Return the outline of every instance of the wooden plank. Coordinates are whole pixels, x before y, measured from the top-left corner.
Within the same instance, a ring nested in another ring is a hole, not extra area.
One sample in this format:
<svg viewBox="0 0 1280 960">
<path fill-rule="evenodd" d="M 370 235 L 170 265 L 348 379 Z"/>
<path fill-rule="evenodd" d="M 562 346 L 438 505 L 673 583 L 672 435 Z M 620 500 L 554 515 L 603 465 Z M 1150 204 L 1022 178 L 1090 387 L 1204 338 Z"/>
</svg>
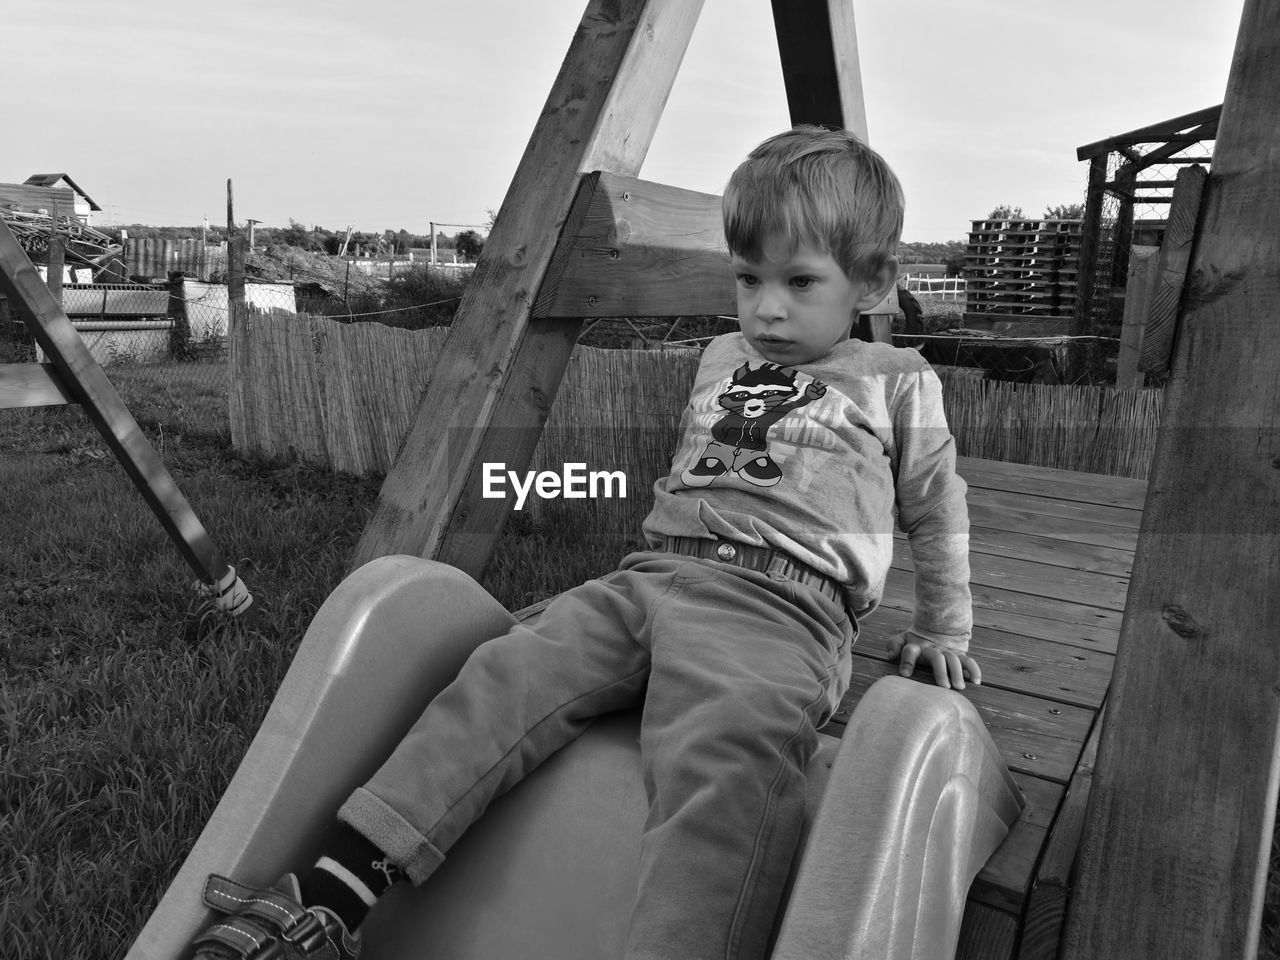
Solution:
<svg viewBox="0 0 1280 960">
<path fill-rule="evenodd" d="M 0 409 L 52 405 L 75 402 L 52 364 L 34 363 L 0 364 Z"/>
<path fill-rule="evenodd" d="M 217 584 L 229 571 L 191 507 L 121 399 L 14 238 L 7 225 L 0 221 L 0 292 L 7 296 L 13 308 L 21 315 L 44 353 L 50 358 L 65 389 L 84 407 L 85 412 L 193 571 L 206 584 Z"/>
<path fill-rule="evenodd" d="M 1124 609 L 1128 578 L 1077 570 L 987 553 L 970 553 L 971 583 L 976 586 L 987 586 L 1107 609 L 1120 612 Z M 893 568 L 908 572 L 914 569 L 907 540 L 895 538 Z"/>
<path fill-rule="evenodd" d="M 724 239 L 720 197 L 602 172 L 593 176 L 578 227 L 565 230 L 555 255 L 560 271 L 549 270 L 534 308 L 534 317 L 580 318 L 585 317 L 736 315 L 736 291 Z"/>
<path fill-rule="evenodd" d="M 980 586 L 972 588 L 974 625 L 1040 639 L 1114 653 L 1122 617 L 1119 611 L 1045 598 L 991 587 Z M 906 610 L 915 609 L 914 580 L 911 574 L 891 568 L 888 575 L 882 605 Z"/>
<path fill-rule="evenodd" d="M 1147 485 L 1143 480 L 1070 471 L 1040 466 L 967 457 L 956 459 L 957 471 L 971 486 L 1129 508 L 1140 511 L 1144 504 Z"/>
<path fill-rule="evenodd" d="M 575 199 L 581 172 L 602 169 L 631 177 L 638 172 L 702 5 L 700 0 L 652 0 L 630 4 L 591 0 L 498 214 L 411 429 L 383 485 L 371 518 L 353 554 L 353 567 L 383 554 L 402 553 L 435 557 L 480 576 L 509 512 L 501 499 L 481 499 L 484 444 L 510 438 L 514 444 L 499 458 L 515 471 L 526 470 L 581 324 L 577 321 L 530 324 L 531 309 Z"/>
<path fill-rule="evenodd" d="M 1065 539 L 1058 539 L 970 525 L 970 554 L 982 553 L 1032 561 L 1037 563 L 1128 578 L 1132 568 L 1132 550 L 1106 547 Z"/>
<path fill-rule="evenodd" d="M 970 902 L 967 906 L 963 917 L 955 954 L 957 960 L 1008 960 L 1012 958 L 1019 925 L 1018 918 L 1012 914 L 983 904 Z"/>
<path fill-rule="evenodd" d="M 865 142 L 869 142 L 859 60 L 859 53 L 852 4 L 846 0 L 813 0 L 799 4 L 789 0 L 771 0 L 774 21 L 790 117 L 791 125 L 812 124 L 850 130 Z"/>
<path fill-rule="evenodd" d="M 1143 511 L 1129 508 L 1061 499 L 1062 498 L 1009 491 L 996 492 L 981 488 L 969 490 L 970 502 L 986 506 L 1006 507 L 1012 511 L 1035 516 L 1054 517 L 1069 520 L 1085 521 L 1114 527 L 1122 531 L 1137 532 Z"/>
<path fill-rule="evenodd" d="M 1131 251 L 1126 288 L 1122 330 L 1117 361 L 1116 387 L 1123 389 L 1141 389 L 1144 383 L 1144 378 L 1138 364 L 1149 305 L 1156 277 L 1158 247 L 1134 245 Z"/>
<path fill-rule="evenodd" d="M 1114 664 L 1114 655 L 1102 650 L 1033 638 L 976 624 L 969 649 L 982 668 L 983 684 L 1048 700 L 1096 710 L 1105 696 Z M 888 639 L 910 627 L 912 618 L 911 610 L 882 606 L 861 623 L 857 647 L 859 654 L 889 663 Z M 1045 709 L 1051 709 L 1056 705 L 1050 702 Z"/>
<path fill-rule="evenodd" d="M 1013 777 L 1026 802 L 1023 812 L 1002 844 L 983 867 L 970 889 L 969 899 L 1015 913 L 1021 913 L 1033 880 L 1034 872 L 1054 818 L 1066 791 L 1061 784 L 1015 772 Z"/>
<path fill-rule="evenodd" d="M 1193 166 L 1179 171 L 1159 257 L 1156 287 L 1151 297 L 1138 364 L 1140 371 L 1159 374 L 1167 372 L 1174 345 L 1177 316 L 1181 303 L 1207 176 L 1203 167 Z"/>
<path fill-rule="evenodd" d="M 1256 954 L 1280 771 L 1278 750 L 1280 651 L 1280 598 L 1275 585 L 1280 563 L 1280 333 L 1275 305 L 1280 296 L 1275 237 L 1280 215 L 1280 126 L 1273 121 L 1280 88 L 1280 5 L 1248 0 L 1244 5 L 1204 208 L 1190 267 L 1185 327 L 1178 336 L 1107 716 L 1104 720 L 1064 943 L 1066 960 L 1149 957 L 1242 958 Z"/>
<path fill-rule="evenodd" d="M 977 708 L 1009 768 L 1013 771 L 1050 780 L 1065 785 L 1069 780 L 1092 721 L 1093 711 L 1071 705 L 1047 702 L 1035 697 L 985 685 L 977 686 L 970 685 L 955 694 L 965 696 Z M 857 654 L 856 647 L 850 689 L 832 720 L 835 725 L 843 724 L 851 714 L 853 707 L 875 680 L 897 672 L 897 666 Z M 917 681 L 932 683 L 932 677 Z"/>
<path fill-rule="evenodd" d="M 1035 875 L 1028 898 L 1018 956 L 1018 960 L 1056 960 L 1060 946 L 1073 870 L 1083 826 L 1096 758 L 1101 722 L 1101 715 L 1095 722 L 1052 828 L 1045 843 L 1043 856 Z"/>
</svg>

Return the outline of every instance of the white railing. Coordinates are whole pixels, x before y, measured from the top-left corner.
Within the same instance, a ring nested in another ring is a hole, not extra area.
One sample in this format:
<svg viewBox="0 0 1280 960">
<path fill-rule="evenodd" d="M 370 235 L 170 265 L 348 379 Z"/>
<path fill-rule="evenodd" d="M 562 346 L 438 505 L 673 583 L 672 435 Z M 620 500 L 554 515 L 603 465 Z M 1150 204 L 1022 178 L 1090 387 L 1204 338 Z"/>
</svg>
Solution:
<svg viewBox="0 0 1280 960">
<path fill-rule="evenodd" d="M 909 292 L 936 295 L 944 299 L 963 300 L 966 295 L 967 285 L 964 279 L 956 277 L 941 277 L 925 275 L 912 276 L 909 272 L 900 277 L 900 284 Z"/>
</svg>

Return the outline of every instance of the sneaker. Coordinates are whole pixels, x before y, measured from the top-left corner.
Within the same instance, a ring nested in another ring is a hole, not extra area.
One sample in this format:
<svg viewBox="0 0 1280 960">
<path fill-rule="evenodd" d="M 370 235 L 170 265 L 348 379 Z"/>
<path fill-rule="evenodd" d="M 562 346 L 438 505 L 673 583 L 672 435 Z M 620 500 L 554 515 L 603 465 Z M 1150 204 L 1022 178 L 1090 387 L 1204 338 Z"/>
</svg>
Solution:
<svg viewBox="0 0 1280 960">
<path fill-rule="evenodd" d="M 696 487 L 707 486 L 716 478 L 728 472 L 728 466 L 718 458 L 709 456 L 701 459 L 697 465 L 682 471 L 681 480 L 686 486 Z"/>
<path fill-rule="evenodd" d="M 761 456 L 744 465 L 739 471 L 739 477 L 757 486 L 768 487 L 777 484 L 783 476 L 782 472 L 772 459 L 767 456 Z"/>
<path fill-rule="evenodd" d="M 301 904 L 297 877 L 290 872 L 268 889 L 256 889 L 215 874 L 206 881 L 203 896 L 205 904 L 228 917 L 213 924 L 196 938 L 194 960 L 331 960 L 356 960 L 360 950 L 360 934 L 350 934 L 338 917 L 324 907 L 306 907 Z"/>
</svg>

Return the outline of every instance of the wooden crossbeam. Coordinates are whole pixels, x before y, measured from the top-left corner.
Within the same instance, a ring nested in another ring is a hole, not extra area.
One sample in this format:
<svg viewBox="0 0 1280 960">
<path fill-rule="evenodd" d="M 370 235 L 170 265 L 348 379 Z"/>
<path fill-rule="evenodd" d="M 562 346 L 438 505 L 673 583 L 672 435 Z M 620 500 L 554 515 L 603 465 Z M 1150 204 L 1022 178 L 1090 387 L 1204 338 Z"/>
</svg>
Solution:
<svg viewBox="0 0 1280 960">
<path fill-rule="evenodd" d="M 1274 307 L 1280 296 L 1280 252 L 1275 225 L 1280 219 L 1280 128 L 1273 115 L 1280 93 L 1280 5 L 1249 0 L 1244 5 L 1198 237 L 1192 254 L 1183 330 L 1179 332 L 1099 750 L 1064 943 L 1066 960 L 1253 958 L 1257 950 L 1280 768 L 1278 751 L 1280 652 L 1280 391 L 1280 324 Z"/>
<path fill-rule="evenodd" d="M 53 367 L 52 372 L 37 364 L 21 364 L 0 378 L 0 399 L 19 382 L 25 382 L 32 398 L 43 398 L 43 402 L 65 402 L 69 398 L 80 404 L 193 571 L 205 584 L 218 584 L 229 571 L 190 506 L 118 394 L 6 225 L 0 220 L 0 290 L 20 314 Z"/>
<path fill-rule="evenodd" d="M 584 177 L 577 201 L 579 213 L 571 217 L 560 239 L 532 312 L 535 318 L 713 316 L 736 316 L 736 290 L 724 239 L 720 197 L 610 173 L 595 172 Z M 866 314 L 889 316 L 897 311 L 896 295 L 892 294 Z M 870 326 L 860 327 L 862 339 L 888 340 L 881 321 L 873 324 L 879 336 L 865 335 Z"/>
<path fill-rule="evenodd" d="M 526 470 L 581 326 L 581 319 L 531 321 L 532 307 L 552 260 L 561 229 L 582 210 L 574 205 L 581 173 L 602 169 L 629 176 L 638 173 L 701 9 L 701 0 L 647 0 L 628 4 L 590 0 L 491 231 L 411 430 L 381 489 L 373 515 L 354 552 L 353 567 L 385 554 L 406 553 L 443 560 L 479 576 L 509 512 L 505 500 L 483 498 L 482 469 L 485 462 L 504 462 L 513 470 Z"/>
<path fill-rule="evenodd" d="M 586 204 L 575 230 L 563 234 L 554 259 L 560 270 L 548 273 L 534 308 L 534 317 L 603 317 L 736 315 L 735 291 L 723 234 L 720 197 L 599 171 L 583 178 L 581 203 Z"/>
<path fill-rule="evenodd" d="M 1082 162 L 1131 144 L 1167 141 L 1194 127 L 1201 128 L 1194 131 L 1198 134 L 1206 130 L 1210 131 L 1196 139 L 1208 139 L 1214 136 L 1223 108 L 1220 104 L 1081 146 L 1077 150 L 1077 159 Z"/>
</svg>

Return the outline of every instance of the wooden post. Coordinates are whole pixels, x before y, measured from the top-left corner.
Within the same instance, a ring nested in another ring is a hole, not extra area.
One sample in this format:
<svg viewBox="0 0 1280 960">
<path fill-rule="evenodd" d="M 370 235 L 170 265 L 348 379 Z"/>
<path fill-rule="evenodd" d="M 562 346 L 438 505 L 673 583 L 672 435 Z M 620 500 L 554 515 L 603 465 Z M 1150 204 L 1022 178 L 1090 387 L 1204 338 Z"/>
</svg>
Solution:
<svg viewBox="0 0 1280 960">
<path fill-rule="evenodd" d="M 1156 280 L 1159 247 L 1139 245 L 1132 248 L 1126 287 L 1123 324 L 1117 364 L 1116 387 L 1123 389 L 1141 389 L 1145 378 L 1139 369 L 1138 359 L 1144 333 L 1144 328 Z"/>
<path fill-rule="evenodd" d="M 1260 0 L 1246 0 L 1236 45 L 1203 213 L 1191 261 L 1190 284 L 1171 372 L 1100 746 L 1064 946 L 1066 960 L 1253 958 L 1256 954 L 1280 771 L 1280 697 L 1280 590 L 1280 338 L 1277 224 L 1280 220 L 1280 126 L 1274 122 L 1280 87 L 1280 6 Z"/>
<path fill-rule="evenodd" d="M 599 168 L 634 176 L 642 163 L 702 6 L 701 0 L 646 0 L 623 4 L 607 0 L 590 0 L 478 262 L 410 432 L 382 487 L 373 515 L 354 552 L 354 567 L 384 554 L 407 553 L 444 560 L 476 576 L 483 570 L 511 507 L 507 500 L 482 497 L 484 463 L 503 462 L 509 470 L 526 471 L 582 323 L 580 319 L 529 322 L 531 309 L 564 225 L 571 215 L 581 173 Z"/>
<path fill-rule="evenodd" d="M 1177 315 L 1181 302 L 1188 264 L 1199 218 L 1207 173 L 1203 167 L 1195 165 L 1179 171 L 1175 184 L 1168 220 L 1160 250 L 1157 286 L 1153 294 L 1138 365 L 1144 372 L 1163 373 L 1168 370 L 1172 354 Z"/>
<path fill-rule="evenodd" d="M 1129 249 L 1132 243 L 1135 198 L 1138 172 L 1132 163 L 1124 163 L 1115 175 L 1115 185 L 1120 197 L 1114 232 L 1114 244 L 1111 275 L 1108 279 L 1110 291 L 1114 292 L 1122 287 L 1126 281 L 1128 270 Z M 1112 316 L 1108 311 L 1107 322 L 1112 322 Z M 1114 302 L 1109 299 L 1107 304 Z"/>
<path fill-rule="evenodd" d="M 772 0 L 772 8 L 790 116 L 792 125 L 809 124 L 848 129 L 868 143 L 868 136 L 854 17 L 850 0 Z"/>
<path fill-rule="evenodd" d="M 47 263 L 46 284 L 55 301 L 61 306 L 63 300 L 63 283 L 65 263 L 65 251 L 63 239 L 55 234 L 50 237 L 48 251 Z"/>
<path fill-rule="evenodd" d="M 168 299 L 167 316 L 172 322 L 169 340 L 170 354 L 173 358 L 184 359 L 190 356 L 191 350 L 190 324 L 185 300 L 184 276 L 181 271 L 171 271 L 168 275 Z"/>
<path fill-rule="evenodd" d="M 1107 158 L 1106 153 L 1093 157 L 1090 161 L 1086 202 L 1081 229 L 1081 236 L 1078 257 L 1077 285 L 1069 331 L 1073 337 L 1093 333 L 1092 306 L 1095 284 L 1100 280 L 1105 283 L 1109 278 L 1097 278 L 1097 258 L 1101 235 L 1101 223 L 1106 181 Z M 1072 349 L 1069 356 L 1066 377 L 1069 383 L 1078 379 L 1082 362 L 1079 357 L 1079 351 Z"/>
</svg>

